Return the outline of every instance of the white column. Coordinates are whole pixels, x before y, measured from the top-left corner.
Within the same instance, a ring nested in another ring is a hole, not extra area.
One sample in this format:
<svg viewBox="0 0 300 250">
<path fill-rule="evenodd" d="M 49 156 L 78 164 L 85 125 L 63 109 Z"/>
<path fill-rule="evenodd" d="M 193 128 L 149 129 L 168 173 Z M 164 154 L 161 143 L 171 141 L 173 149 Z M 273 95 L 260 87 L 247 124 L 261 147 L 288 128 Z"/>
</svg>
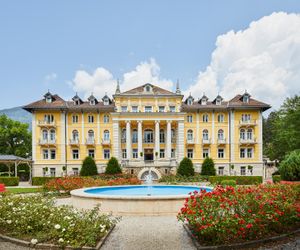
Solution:
<svg viewBox="0 0 300 250">
<path fill-rule="evenodd" d="M 263 125 L 262 120 L 263 122 L 262 115 L 262 111 L 259 111 L 259 119 L 258 123 L 259 129 L 258 141 L 259 149 L 259 161 L 262 162 L 263 162 Z"/>
<path fill-rule="evenodd" d="M 213 110 L 212 115 L 212 136 L 211 134 L 212 144 L 216 143 L 215 142 L 215 114 Z"/>
<path fill-rule="evenodd" d="M 234 144 L 235 146 L 234 139 L 234 134 L 235 130 L 234 121 L 234 112 L 235 111 L 231 110 L 230 117 L 230 136 L 229 140 L 230 140 L 231 158 L 231 161 L 234 162 L 235 158 L 234 160 L 235 156 L 234 158 L 235 153 L 234 151 L 235 149 Z"/>
<path fill-rule="evenodd" d="M 154 155 L 156 155 L 156 151 L 158 154 L 159 156 L 160 148 L 160 123 L 159 125 L 160 121 L 155 121 L 155 151 Z"/>
<path fill-rule="evenodd" d="M 35 163 L 36 157 L 36 117 L 35 113 L 32 113 L 32 159 Z"/>
<path fill-rule="evenodd" d="M 81 141 L 82 139 L 81 144 L 83 144 L 85 143 L 85 138 L 84 123 L 84 113 L 82 113 L 82 137 Z"/>
<path fill-rule="evenodd" d="M 171 140 L 171 122 L 173 121 L 168 120 L 167 123 L 167 134 L 166 149 L 166 158 L 169 159 L 171 158 L 171 145 L 172 147 Z"/>
<path fill-rule="evenodd" d="M 100 113 L 97 113 L 97 142 L 95 143 L 100 144 L 101 143 L 100 140 L 101 140 L 100 137 L 101 137 L 100 134 Z"/>
<path fill-rule="evenodd" d="M 196 113 L 196 144 L 199 144 L 199 113 Z"/>
<path fill-rule="evenodd" d="M 65 164 L 66 158 L 66 132 L 65 125 L 66 127 L 65 121 L 66 113 L 63 111 L 61 114 L 61 120 L 60 124 L 61 128 L 61 140 L 60 144 L 61 150 L 61 158 L 62 164 Z M 57 141 L 56 143 L 58 143 Z"/>
<path fill-rule="evenodd" d="M 126 151 L 128 161 L 130 158 L 131 160 L 131 126 L 130 121 L 126 121 Z"/>
<path fill-rule="evenodd" d="M 142 132 L 142 121 L 138 121 L 138 156 L 141 160 L 142 158 L 140 154 L 142 151 L 143 153 L 143 146 L 142 148 L 143 143 Z"/>
<path fill-rule="evenodd" d="M 178 160 L 181 161 L 183 159 L 184 155 L 184 121 L 178 121 L 178 137 L 177 146 L 178 156 Z"/>
<path fill-rule="evenodd" d="M 114 155 L 119 161 L 120 159 L 120 142 L 119 129 L 120 131 L 119 126 L 119 122 L 117 121 L 113 121 L 113 151 L 114 149 L 113 153 L 113 157 Z"/>
</svg>

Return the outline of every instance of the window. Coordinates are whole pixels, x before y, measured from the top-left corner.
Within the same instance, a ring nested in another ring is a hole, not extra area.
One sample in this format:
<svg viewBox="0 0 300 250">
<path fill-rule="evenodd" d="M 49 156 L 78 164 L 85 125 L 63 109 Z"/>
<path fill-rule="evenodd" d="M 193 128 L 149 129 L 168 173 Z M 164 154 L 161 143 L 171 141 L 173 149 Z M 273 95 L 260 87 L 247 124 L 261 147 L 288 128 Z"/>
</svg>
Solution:
<svg viewBox="0 0 300 250">
<path fill-rule="evenodd" d="M 109 98 L 106 98 L 103 100 L 104 104 L 105 105 L 109 105 Z"/>
<path fill-rule="evenodd" d="M 43 152 L 43 159 L 48 159 L 49 158 L 49 154 L 47 149 L 44 149 Z"/>
<path fill-rule="evenodd" d="M 146 129 L 144 132 L 144 142 L 147 143 L 153 143 L 153 131 L 149 129 Z"/>
<path fill-rule="evenodd" d="M 46 101 L 47 103 L 51 103 L 52 101 L 52 97 L 50 95 L 46 97 Z"/>
<path fill-rule="evenodd" d="M 122 149 L 122 158 L 125 159 L 127 158 L 127 153 L 126 149 Z"/>
<path fill-rule="evenodd" d="M 151 88 L 148 84 L 145 89 L 147 91 L 145 92 L 150 92 L 151 90 Z"/>
<path fill-rule="evenodd" d="M 160 158 L 165 158 L 165 150 L 164 149 L 160 149 Z"/>
<path fill-rule="evenodd" d="M 165 112 L 165 107 L 163 106 L 159 106 L 159 112 Z"/>
<path fill-rule="evenodd" d="M 218 114 L 217 119 L 218 117 L 218 122 L 221 123 L 225 122 L 224 121 L 224 115 L 222 114 Z"/>
<path fill-rule="evenodd" d="M 90 105 L 95 105 L 96 104 L 94 99 L 91 99 L 90 101 Z"/>
<path fill-rule="evenodd" d="M 175 112 L 175 106 L 169 106 L 169 111 L 171 112 Z"/>
<path fill-rule="evenodd" d="M 104 141 L 109 141 L 110 137 L 110 134 L 108 130 L 105 130 L 104 133 Z"/>
<path fill-rule="evenodd" d="M 47 115 L 44 115 L 44 121 L 47 123 L 52 123 L 54 120 L 54 116 L 49 114 L 45 114 Z"/>
<path fill-rule="evenodd" d="M 109 123 L 109 115 L 104 115 L 103 120 L 104 123 Z"/>
<path fill-rule="evenodd" d="M 247 151 L 247 158 L 252 158 L 253 156 L 253 148 L 248 148 Z"/>
<path fill-rule="evenodd" d="M 193 99 L 191 98 L 190 97 L 187 101 L 187 102 L 188 105 L 192 105 L 193 103 Z"/>
<path fill-rule="evenodd" d="M 216 105 L 221 105 L 222 99 L 221 98 L 217 98 L 216 101 Z"/>
<path fill-rule="evenodd" d="M 88 123 L 94 123 L 94 116 L 92 115 L 88 115 Z"/>
<path fill-rule="evenodd" d="M 209 118 L 208 120 L 208 114 L 204 114 L 202 118 L 203 118 L 203 122 L 208 122 Z"/>
<path fill-rule="evenodd" d="M 133 149 L 132 152 L 132 158 L 134 158 L 134 159 L 138 158 L 138 149 Z"/>
<path fill-rule="evenodd" d="M 240 151 L 240 158 L 245 158 L 246 149 L 245 148 L 241 148 Z"/>
<path fill-rule="evenodd" d="M 203 140 L 209 140 L 208 130 L 206 129 L 204 129 L 202 135 L 203 133 Z"/>
<path fill-rule="evenodd" d="M 94 158 L 95 158 L 95 150 L 93 149 L 89 149 L 88 152 L 88 156 Z"/>
<path fill-rule="evenodd" d="M 218 151 L 218 158 L 224 158 L 224 149 L 223 148 L 219 148 Z"/>
<path fill-rule="evenodd" d="M 79 169 L 77 168 L 72 168 L 73 174 L 74 176 L 78 176 L 79 174 Z"/>
<path fill-rule="evenodd" d="M 93 130 L 89 130 L 88 133 L 88 140 L 90 141 L 94 140 L 94 131 Z"/>
<path fill-rule="evenodd" d="M 124 129 L 126 128 L 122 129 L 121 136 L 121 143 L 126 143 L 126 129 Z"/>
<path fill-rule="evenodd" d="M 245 103 L 249 103 L 249 96 L 248 95 L 244 95 L 243 98 L 243 102 Z"/>
<path fill-rule="evenodd" d="M 79 122 L 79 118 L 78 115 L 72 115 L 72 123 L 78 123 Z"/>
<path fill-rule="evenodd" d="M 56 159 L 56 150 L 52 149 L 50 151 L 50 159 Z"/>
<path fill-rule="evenodd" d="M 246 130 L 242 129 L 240 131 L 240 139 L 244 140 L 245 138 L 245 131 Z"/>
<path fill-rule="evenodd" d="M 253 136 L 252 137 L 253 134 L 252 129 L 248 129 L 247 132 L 247 138 L 248 140 L 252 140 Z"/>
<path fill-rule="evenodd" d="M 175 154 L 176 152 L 174 148 L 172 148 L 171 151 L 171 158 L 175 158 Z"/>
<path fill-rule="evenodd" d="M 152 112 L 152 106 L 145 106 L 145 112 Z"/>
<path fill-rule="evenodd" d="M 138 112 L 138 106 L 132 106 L 132 112 Z"/>
<path fill-rule="evenodd" d="M 218 140 L 224 140 L 224 131 L 221 129 L 219 129 L 218 132 Z"/>
<path fill-rule="evenodd" d="M 45 128 L 42 132 L 42 137 L 44 141 L 47 141 L 48 139 L 48 132 Z"/>
<path fill-rule="evenodd" d="M 50 168 L 50 175 L 51 177 L 55 177 L 56 175 L 56 169 L 54 168 Z"/>
<path fill-rule="evenodd" d="M 54 142 L 55 140 L 55 134 L 56 134 L 54 129 L 51 129 L 50 132 L 50 141 Z"/>
<path fill-rule="evenodd" d="M 132 143 L 137 143 L 138 141 L 138 132 L 135 128 L 132 133 Z"/>
<path fill-rule="evenodd" d="M 193 121 L 193 116 L 192 115 L 188 115 L 187 118 L 187 122 L 192 123 Z"/>
<path fill-rule="evenodd" d="M 242 120 L 243 122 L 247 122 L 251 120 L 251 115 L 249 114 L 242 114 Z"/>
<path fill-rule="evenodd" d="M 165 133 L 163 129 L 160 129 L 160 143 L 165 143 Z"/>
<path fill-rule="evenodd" d="M 45 166 L 43 169 L 43 177 L 47 176 L 47 168 Z"/>
<path fill-rule="evenodd" d="M 104 159 L 110 159 L 110 150 L 108 149 L 104 149 L 103 153 L 104 155 Z"/>
<path fill-rule="evenodd" d="M 171 143 L 176 143 L 176 138 L 175 129 L 171 129 Z"/>
<path fill-rule="evenodd" d="M 74 141 L 78 141 L 79 139 L 79 134 L 77 130 L 73 130 L 72 133 L 72 138 Z"/>
<path fill-rule="evenodd" d="M 121 106 L 121 112 L 127 112 L 127 106 Z"/>
<path fill-rule="evenodd" d="M 187 157 L 191 159 L 193 158 L 193 149 L 187 149 Z"/>
<path fill-rule="evenodd" d="M 209 149 L 203 149 L 203 156 L 202 154 L 203 158 L 205 158 L 209 157 Z"/>
<path fill-rule="evenodd" d="M 133 175 L 134 173 L 134 169 L 130 169 L 130 174 Z"/>
<path fill-rule="evenodd" d="M 77 149 L 73 149 L 72 151 L 72 155 L 74 160 L 79 159 L 79 150 Z"/>
<path fill-rule="evenodd" d="M 219 166 L 218 169 L 218 175 L 219 175 L 223 176 L 224 174 L 224 167 L 223 166 Z"/>
<path fill-rule="evenodd" d="M 193 141 L 193 131 L 192 130 L 188 130 L 187 133 L 187 140 L 189 141 Z"/>
<path fill-rule="evenodd" d="M 246 167 L 245 166 L 241 166 L 240 169 L 240 175 L 242 176 L 246 175 Z"/>
</svg>

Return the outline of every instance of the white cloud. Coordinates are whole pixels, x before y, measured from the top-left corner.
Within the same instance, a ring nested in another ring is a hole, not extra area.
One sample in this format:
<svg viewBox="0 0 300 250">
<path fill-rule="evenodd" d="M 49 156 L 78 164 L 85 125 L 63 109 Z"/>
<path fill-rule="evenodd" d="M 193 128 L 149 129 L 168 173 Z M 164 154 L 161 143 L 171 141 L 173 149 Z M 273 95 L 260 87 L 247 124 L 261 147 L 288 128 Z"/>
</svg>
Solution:
<svg viewBox="0 0 300 250">
<path fill-rule="evenodd" d="M 75 77 L 71 83 L 73 90 L 82 94 L 83 94 L 86 99 L 92 92 L 99 98 L 103 96 L 106 92 L 110 95 L 114 94 L 116 88 L 116 84 L 117 80 L 115 79 L 110 71 L 101 67 L 96 69 L 93 73 L 89 73 L 84 70 L 79 70 L 75 73 Z M 124 73 L 123 78 L 120 82 L 121 91 L 125 91 L 149 82 L 155 85 L 171 90 L 173 86 L 173 81 L 166 79 L 162 79 L 160 76 L 160 67 L 152 57 L 148 62 L 142 62 L 133 70 L 129 72 Z"/>
<path fill-rule="evenodd" d="M 57 78 L 57 74 L 55 73 L 51 73 L 47 75 L 44 77 L 44 82 L 47 84 L 56 80 Z"/>
<path fill-rule="evenodd" d="M 226 98 L 231 98 L 237 93 L 242 93 L 245 89 L 252 94 L 254 98 L 270 103 L 276 108 L 281 104 L 285 97 L 299 92 L 300 88 L 300 15 L 280 12 L 271 14 L 251 23 L 247 29 L 238 32 L 230 31 L 223 35 L 218 36 L 216 43 L 216 49 L 213 51 L 210 64 L 205 71 L 199 73 L 195 84 L 191 85 L 185 92 L 185 94 L 192 92 L 194 96 L 201 97 L 204 91 L 212 100 L 219 92 Z"/>
</svg>

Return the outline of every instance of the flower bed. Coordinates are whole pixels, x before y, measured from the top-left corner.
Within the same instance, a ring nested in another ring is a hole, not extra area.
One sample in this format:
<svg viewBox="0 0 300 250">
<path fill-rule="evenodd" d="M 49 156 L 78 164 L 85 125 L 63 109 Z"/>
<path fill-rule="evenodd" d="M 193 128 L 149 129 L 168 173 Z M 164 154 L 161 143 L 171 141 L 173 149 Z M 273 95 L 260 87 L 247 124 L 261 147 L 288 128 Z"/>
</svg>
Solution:
<svg viewBox="0 0 300 250">
<path fill-rule="evenodd" d="M 195 237 L 203 244 L 213 245 L 231 243 L 264 238 L 265 237 L 288 231 L 291 229 L 299 227 L 300 223 L 300 204 L 299 200 L 300 190 L 300 185 L 289 185 L 277 184 L 275 185 L 262 185 L 250 187 L 241 187 L 237 188 L 229 187 L 223 188 L 219 186 L 209 193 L 203 191 L 199 193 L 196 192 L 186 199 L 184 206 L 178 215 L 178 219 L 182 221 L 187 222 Z"/>
<path fill-rule="evenodd" d="M 47 182 L 44 186 L 44 190 L 47 191 L 55 191 L 60 192 L 62 191 L 69 194 L 72 190 L 81 188 L 86 187 L 107 186 L 122 185 L 137 185 L 142 183 L 136 178 L 119 178 L 111 180 L 93 179 L 95 178 L 89 177 L 63 177 L 65 178 L 61 178 L 53 179 Z"/>
<path fill-rule="evenodd" d="M 71 207 L 65 206 L 54 206 L 54 200 L 40 196 L 15 196 L 7 195 L 0 198 L 0 233 L 15 238 L 31 241 L 32 244 L 43 243 L 49 243 L 59 245 L 63 247 L 67 245 L 74 247 L 78 247 L 89 246 L 94 247 L 101 238 L 105 236 L 108 231 L 113 227 L 116 222 L 115 220 L 106 215 L 100 215 L 98 206 L 94 210 L 84 211 L 79 211 Z"/>
</svg>

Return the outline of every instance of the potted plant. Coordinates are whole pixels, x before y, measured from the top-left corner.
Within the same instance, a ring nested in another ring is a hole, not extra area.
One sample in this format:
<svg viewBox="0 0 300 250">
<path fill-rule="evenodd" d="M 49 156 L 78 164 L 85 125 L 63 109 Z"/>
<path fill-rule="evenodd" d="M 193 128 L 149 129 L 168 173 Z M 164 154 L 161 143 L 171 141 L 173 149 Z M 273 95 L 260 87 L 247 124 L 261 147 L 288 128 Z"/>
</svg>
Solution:
<svg viewBox="0 0 300 250">
<path fill-rule="evenodd" d="M 230 176 L 231 174 L 234 169 L 234 165 L 232 163 L 230 166 Z"/>
<path fill-rule="evenodd" d="M 158 152 L 155 152 L 155 156 L 158 157 Z"/>
<path fill-rule="evenodd" d="M 247 166 L 249 173 L 251 173 L 252 176 L 253 170 L 253 166 L 249 165 L 248 164 L 248 168 Z"/>
<path fill-rule="evenodd" d="M 66 176 L 67 171 L 67 167 L 66 166 L 62 166 L 63 175 Z"/>
<path fill-rule="evenodd" d="M 140 152 L 140 156 L 143 157 L 143 152 Z"/>
</svg>

